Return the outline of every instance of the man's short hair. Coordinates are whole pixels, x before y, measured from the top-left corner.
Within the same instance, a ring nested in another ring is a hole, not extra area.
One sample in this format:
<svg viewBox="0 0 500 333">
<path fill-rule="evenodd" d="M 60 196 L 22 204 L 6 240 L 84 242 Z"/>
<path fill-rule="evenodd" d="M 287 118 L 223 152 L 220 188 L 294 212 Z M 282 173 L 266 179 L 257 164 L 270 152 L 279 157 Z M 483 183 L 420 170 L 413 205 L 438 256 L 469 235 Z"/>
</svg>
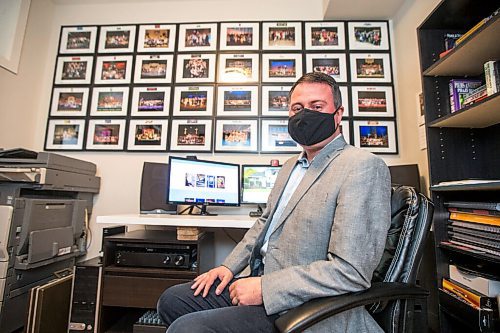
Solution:
<svg viewBox="0 0 500 333">
<path fill-rule="evenodd" d="M 302 83 L 315 83 L 326 84 L 330 86 L 332 91 L 333 98 L 335 109 L 342 105 L 342 99 L 340 90 L 338 84 L 332 76 L 319 72 L 311 72 L 305 74 L 297 80 L 290 90 L 289 95 L 289 99 L 291 99 L 291 96 L 296 86 Z"/>
</svg>

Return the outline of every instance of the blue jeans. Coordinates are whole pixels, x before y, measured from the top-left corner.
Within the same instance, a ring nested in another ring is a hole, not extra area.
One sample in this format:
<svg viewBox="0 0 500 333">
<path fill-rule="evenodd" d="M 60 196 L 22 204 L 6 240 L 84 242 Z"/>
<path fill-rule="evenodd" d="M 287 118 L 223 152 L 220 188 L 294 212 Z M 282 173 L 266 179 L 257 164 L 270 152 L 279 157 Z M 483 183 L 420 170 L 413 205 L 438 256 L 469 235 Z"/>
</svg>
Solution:
<svg viewBox="0 0 500 333">
<path fill-rule="evenodd" d="M 204 298 L 200 295 L 195 297 L 190 287 L 192 283 L 187 283 L 173 286 L 164 291 L 158 301 L 157 309 L 159 315 L 162 320 L 168 327 L 167 333 L 197 333 L 206 332 L 221 333 L 228 332 L 235 333 L 276 332 L 274 325 L 274 321 L 279 315 L 267 315 L 263 306 L 232 306 L 229 294 L 229 285 L 234 281 L 233 279 L 226 287 L 221 295 L 217 296 L 215 290 L 218 281 L 212 286 L 207 296 Z"/>
</svg>

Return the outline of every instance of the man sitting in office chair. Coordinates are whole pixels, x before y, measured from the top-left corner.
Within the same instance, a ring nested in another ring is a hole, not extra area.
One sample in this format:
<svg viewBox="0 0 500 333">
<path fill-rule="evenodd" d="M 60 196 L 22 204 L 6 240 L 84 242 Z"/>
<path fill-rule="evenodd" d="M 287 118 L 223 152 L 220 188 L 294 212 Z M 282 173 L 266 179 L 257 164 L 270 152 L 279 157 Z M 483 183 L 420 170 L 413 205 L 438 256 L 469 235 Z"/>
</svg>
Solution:
<svg viewBox="0 0 500 333">
<path fill-rule="evenodd" d="M 290 90 L 289 133 L 304 149 L 300 156 L 290 158 L 284 165 L 278 176 L 263 214 L 220 266 L 200 275 L 191 283 L 171 287 L 162 294 L 158 302 L 158 312 L 163 321 L 169 326 L 167 333 L 191 332 L 274 332 L 274 321 L 279 314 L 314 298 L 337 295 L 369 288 L 373 272 L 381 258 L 390 222 L 390 202 L 391 188 L 389 170 L 381 158 L 347 144 L 343 137 L 339 126 L 343 112 L 340 90 L 334 79 L 322 73 L 309 73 L 302 76 Z M 362 306 L 323 321 L 313 327 L 313 332 L 380 332 L 381 328 Z M 250 276 L 235 278 L 248 264 L 251 270 Z"/>
</svg>

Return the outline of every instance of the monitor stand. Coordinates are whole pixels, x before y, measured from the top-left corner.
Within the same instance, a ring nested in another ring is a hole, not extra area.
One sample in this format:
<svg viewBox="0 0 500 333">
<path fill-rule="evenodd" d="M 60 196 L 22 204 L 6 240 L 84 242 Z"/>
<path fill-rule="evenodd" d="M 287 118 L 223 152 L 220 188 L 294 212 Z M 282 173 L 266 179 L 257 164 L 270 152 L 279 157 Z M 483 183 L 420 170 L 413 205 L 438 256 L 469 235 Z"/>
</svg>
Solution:
<svg viewBox="0 0 500 333">
<path fill-rule="evenodd" d="M 178 215 L 181 215 L 188 210 L 187 215 L 192 215 L 211 216 L 217 216 L 218 214 L 208 212 L 207 209 L 207 205 L 205 204 L 198 205 L 194 204 L 195 205 L 190 205 L 185 209 L 178 213 Z M 199 212 L 194 213 L 193 210 L 194 206 L 195 207 L 199 209 Z"/>
<path fill-rule="evenodd" d="M 252 217 L 259 217 L 263 214 L 263 210 L 261 206 L 259 204 L 257 205 L 257 209 L 258 210 L 249 212 L 249 216 Z"/>
</svg>

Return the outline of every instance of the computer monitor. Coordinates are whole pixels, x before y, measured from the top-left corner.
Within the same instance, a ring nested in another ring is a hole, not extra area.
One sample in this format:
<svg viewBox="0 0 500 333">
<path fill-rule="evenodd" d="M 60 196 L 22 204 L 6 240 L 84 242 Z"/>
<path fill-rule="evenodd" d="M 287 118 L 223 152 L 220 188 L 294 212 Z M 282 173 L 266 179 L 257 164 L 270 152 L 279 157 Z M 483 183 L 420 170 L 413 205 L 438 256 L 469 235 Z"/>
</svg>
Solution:
<svg viewBox="0 0 500 333">
<path fill-rule="evenodd" d="M 255 215 L 262 210 L 259 204 L 266 204 L 267 200 L 276 180 L 278 173 L 282 166 L 258 165 L 242 165 L 242 203 L 251 204 L 257 204 L 259 209 L 255 214 Z"/>
<path fill-rule="evenodd" d="M 189 214 L 193 214 L 193 207 L 197 206 L 201 210 L 199 214 L 204 215 L 215 215 L 207 212 L 206 207 L 210 205 L 219 206 L 240 206 L 240 168 L 239 164 L 235 164 L 169 156 L 169 180 L 167 200 L 172 204 L 182 204 L 190 206 Z"/>
</svg>

